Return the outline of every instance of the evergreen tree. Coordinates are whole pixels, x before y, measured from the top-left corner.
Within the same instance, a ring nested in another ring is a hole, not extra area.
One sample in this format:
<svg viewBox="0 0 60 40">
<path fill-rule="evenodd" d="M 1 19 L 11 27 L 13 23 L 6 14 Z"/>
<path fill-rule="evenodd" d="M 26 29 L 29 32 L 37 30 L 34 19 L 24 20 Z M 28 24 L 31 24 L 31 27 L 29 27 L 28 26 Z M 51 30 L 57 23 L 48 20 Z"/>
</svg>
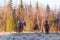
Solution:
<svg viewBox="0 0 60 40">
<path fill-rule="evenodd" d="M 27 14 L 29 15 L 25 15 L 24 18 L 26 22 L 26 27 L 24 27 L 24 29 L 25 31 L 31 31 L 33 26 L 33 22 L 32 22 L 33 19 L 32 19 L 33 17 L 32 16 L 33 16 L 33 13 L 32 13 L 32 5 L 31 5 L 31 2 L 28 8 L 26 11 Z M 29 12 L 27 13 L 27 11 Z M 26 8 L 25 9 L 26 9 Z M 24 13 L 25 13 L 25 12 Z M 29 13 L 29 14 L 28 13 Z"/>
<path fill-rule="evenodd" d="M 9 4 L 6 7 L 7 9 L 5 9 L 7 12 L 6 12 L 6 15 L 7 17 L 6 17 L 6 32 L 9 32 L 9 31 L 14 31 L 15 27 L 14 19 L 12 14 L 12 6 L 11 5 L 12 0 L 10 0 Z M 9 12 L 8 12 L 9 11 Z"/>
<path fill-rule="evenodd" d="M 60 31 L 60 6 L 59 9 L 57 17 L 58 18 L 57 22 L 58 22 L 57 26 L 57 30 Z"/>
<path fill-rule="evenodd" d="M 48 19 L 50 14 L 50 8 L 48 4 L 47 3 L 46 10 L 46 19 Z"/>
<path fill-rule="evenodd" d="M 50 14 L 48 19 L 50 26 L 50 31 L 55 32 L 56 31 L 55 28 L 54 24 L 55 16 L 53 9 L 52 11 L 51 9 Z"/>
<path fill-rule="evenodd" d="M 22 0 L 20 0 L 20 8 L 23 8 L 23 4 Z"/>
</svg>

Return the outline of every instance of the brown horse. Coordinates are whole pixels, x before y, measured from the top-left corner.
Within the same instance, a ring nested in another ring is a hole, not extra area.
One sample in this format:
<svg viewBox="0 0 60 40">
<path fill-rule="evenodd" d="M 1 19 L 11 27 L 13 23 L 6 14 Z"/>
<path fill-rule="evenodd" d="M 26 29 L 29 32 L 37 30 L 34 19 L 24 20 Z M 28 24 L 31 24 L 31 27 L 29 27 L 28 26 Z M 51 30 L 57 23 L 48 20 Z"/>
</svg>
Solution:
<svg viewBox="0 0 60 40">
<path fill-rule="evenodd" d="M 17 21 L 17 32 L 22 32 L 24 27 L 25 25 L 26 27 L 26 22 L 24 21 Z"/>
</svg>

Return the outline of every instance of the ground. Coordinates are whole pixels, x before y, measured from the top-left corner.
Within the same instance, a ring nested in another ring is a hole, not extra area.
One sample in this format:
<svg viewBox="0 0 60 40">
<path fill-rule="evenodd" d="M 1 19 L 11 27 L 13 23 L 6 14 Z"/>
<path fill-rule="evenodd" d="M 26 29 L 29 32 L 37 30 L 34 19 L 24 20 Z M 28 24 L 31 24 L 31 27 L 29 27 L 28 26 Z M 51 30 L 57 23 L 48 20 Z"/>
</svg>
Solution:
<svg viewBox="0 0 60 40">
<path fill-rule="evenodd" d="M 3 33 L 3 34 L 2 33 L 0 33 L 0 40 L 60 40 L 60 33 L 58 34 L 56 33 L 45 34 L 45 33 Z M 5 34 L 4 36 L 3 34 Z M 2 35 L 1 35 L 2 34 Z"/>
</svg>

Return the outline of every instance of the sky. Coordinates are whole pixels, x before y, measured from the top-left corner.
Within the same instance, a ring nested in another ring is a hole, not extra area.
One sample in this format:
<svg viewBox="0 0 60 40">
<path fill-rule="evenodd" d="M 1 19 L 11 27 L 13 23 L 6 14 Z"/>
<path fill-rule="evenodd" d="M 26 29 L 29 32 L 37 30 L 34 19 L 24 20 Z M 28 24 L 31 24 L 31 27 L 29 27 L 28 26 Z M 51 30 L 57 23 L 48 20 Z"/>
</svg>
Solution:
<svg viewBox="0 0 60 40">
<path fill-rule="evenodd" d="M 22 0 L 24 5 L 29 5 L 31 1 L 31 3 L 34 7 L 35 5 L 38 1 L 38 4 L 42 6 L 46 6 L 48 3 L 51 8 L 57 7 L 58 9 L 60 5 L 60 0 Z M 0 6 L 2 6 L 8 3 L 9 0 L 0 0 Z M 13 6 L 14 6 L 18 5 L 19 1 L 20 0 L 13 0 L 12 4 L 13 2 Z"/>
</svg>

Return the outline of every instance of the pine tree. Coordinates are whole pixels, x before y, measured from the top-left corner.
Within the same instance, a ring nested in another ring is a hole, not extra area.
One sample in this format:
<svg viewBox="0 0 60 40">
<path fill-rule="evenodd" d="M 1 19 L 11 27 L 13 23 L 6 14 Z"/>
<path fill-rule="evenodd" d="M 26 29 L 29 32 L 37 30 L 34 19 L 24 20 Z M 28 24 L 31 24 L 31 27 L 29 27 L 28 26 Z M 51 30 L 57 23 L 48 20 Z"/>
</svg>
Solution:
<svg viewBox="0 0 60 40">
<path fill-rule="evenodd" d="M 25 15 L 24 18 L 25 19 L 27 25 L 26 25 L 26 27 L 24 28 L 25 31 L 31 31 L 33 26 L 33 23 L 32 20 L 33 20 L 33 17 L 32 16 L 33 16 L 33 13 L 32 13 L 32 5 L 31 5 L 31 2 L 29 6 L 28 9 L 27 9 L 26 12 L 28 15 Z M 27 10 L 28 10 L 28 13 L 27 13 Z M 24 12 L 25 13 L 25 12 Z M 29 13 L 29 14 L 28 14 Z"/>
<path fill-rule="evenodd" d="M 36 20 L 37 23 L 39 19 L 38 19 L 40 11 L 39 10 L 38 2 L 37 2 L 35 7 L 36 13 L 35 11 L 35 16 L 34 16 Z"/>
<path fill-rule="evenodd" d="M 22 0 L 20 0 L 20 8 L 23 8 L 23 4 Z"/>
<path fill-rule="evenodd" d="M 36 12 L 35 10 L 35 16 L 34 17 L 35 23 L 33 24 L 38 24 L 39 26 L 39 32 L 40 30 L 40 26 L 41 28 L 40 22 L 41 24 L 40 14 L 41 16 L 40 12 L 40 8 L 38 4 L 38 3 L 37 1 L 35 8 Z"/>
<path fill-rule="evenodd" d="M 47 3 L 46 10 L 46 19 L 48 20 L 50 12 L 50 8 L 48 4 Z"/>
<path fill-rule="evenodd" d="M 51 10 L 50 13 L 48 20 L 50 25 L 50 31 L 55 32 L 56 30 L 54 25 L 55 15 L 53 10 Z"/>
<path fill-rule="evenodd" d="M 17 17 L 22 16 L 23 10 L 23 4 L 22 0 L 20 0 L 19 4 L 16 8 L 15 13 L 16 19 L 17 21 Z"/>
<path fill-rule="evenodd" d="M 9 4 L 7 5 L 5 10 L 7 11 L 6 14 L 6 32 L 13 31 L 14 31 L 15 27 L 14 20 L 12 13 L 12 8 L 11 4 L 12 0 L 10 0 Z M 9 11 L 9 12 L 8 13 L 8 11 Z"/>
<path fill-rule="evenodd" d="M 60 31 L 60 6 L 59 8 L 58 14 L 57 17 L 58 17 L 57 24 L 58 22 L 57 26 L 57 30 Z"/>
</svg>

